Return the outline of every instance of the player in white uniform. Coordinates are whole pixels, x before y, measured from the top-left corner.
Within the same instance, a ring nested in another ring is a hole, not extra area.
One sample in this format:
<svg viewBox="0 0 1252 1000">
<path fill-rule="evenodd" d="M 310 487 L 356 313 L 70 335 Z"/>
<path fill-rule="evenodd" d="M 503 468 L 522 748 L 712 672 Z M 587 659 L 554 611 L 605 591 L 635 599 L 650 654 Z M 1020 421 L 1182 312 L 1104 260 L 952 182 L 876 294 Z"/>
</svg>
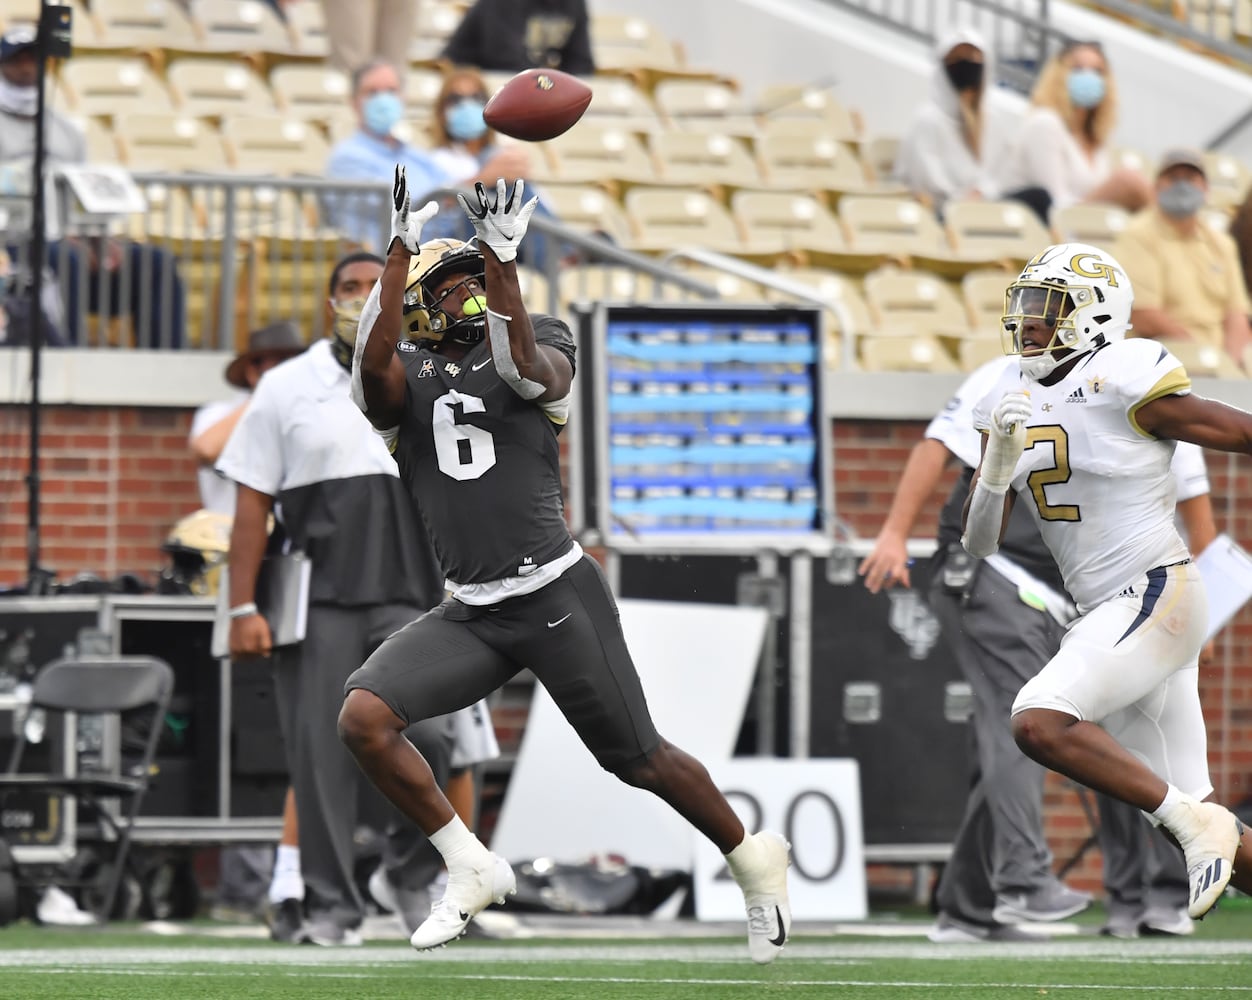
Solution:
<svg viewBox="0 0 1252 1000">
<path fill-rule="evenodd" d="M 975 426 L 985 433 L 982 459 L 966 505 L 964 544 L 973 556 L 984 557 L 996 551 L 1014 499 L 1028 503 L 1080 612 L 1055 657 L 1020 692 L 1012 708 L 1014 737 L 1023 751 L 1049 768 L 1139 808 L 1171 833 L 1186 853 L 1193 919 L 1208 913 L 1229 883 L 1252 892 L 1252 840 L 1232 812 L 1212 801 L 1196 665 L 1207 625 L 1207 602 L 1199 574 L 1174 524 L 1174 489 L 1169 466 L 1178 439 L 1223 451 L 1252 453 L 1252 414 L 1191 394 L 1189 378 L 1180 362 L 1156 341 L 1117 339 L 1128 329 L 1133 292 L 1125 272 L 1110 255 L 1090 245 L 1066 244 L 1047 248 L 1029 262 L 1007 293 L 1003 323 L 1007 353 L 1021 356 L 1019 372 L 1008 370 L 974 411 Z"/>
</svg>

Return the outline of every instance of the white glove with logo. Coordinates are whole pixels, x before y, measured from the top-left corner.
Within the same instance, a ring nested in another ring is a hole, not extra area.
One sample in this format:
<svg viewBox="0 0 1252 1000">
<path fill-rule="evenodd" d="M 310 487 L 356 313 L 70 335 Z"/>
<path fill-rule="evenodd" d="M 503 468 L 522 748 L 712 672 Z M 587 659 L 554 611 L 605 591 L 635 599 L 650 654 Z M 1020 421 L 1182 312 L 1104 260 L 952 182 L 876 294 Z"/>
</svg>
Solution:
<svg viewBox="0 0 1252 1000">
<path fill-rule="evenodd" d="M 518 179 L 511 194 L 507 190 L 506 181 L 502 178 L 497 181 L 494 199 L 490 198 L 481 181 L 474 186 L 478 204 L 473 206 L 464 194 L 458 194 L 458 199 L 475 229 L 480 242 L 488 246 L 502 263 L 515 260 L 520 242 L 526 232 L 529 219 L 537 204 L 537 196 L 522 204 L 525 187 L 523 179 Z"/>
<path fill-rule="evenodd" d="M 980 481 L 985 488 L 995 493 L 1004 494 L 1009 487 L 1016 466 L 1024 450 L 1026 439 L 1026 425 L 1033 412 L 1028 392 L 1018 390 L 1006 393 L 992 411 L 990 431 L 987 447 L 983 456 Z"/>
<path fill-rule="evenodd" d="M 432 200 L 417 211 L 410 213 L 405 168 L 398 164 L 395 169 L 395 178 L 393 187 L 392 240 L 399 239 L 410 253 L 418 254 L 421 240 L 421 229 L 438 211 L 438 204 Z"/>
</svg>

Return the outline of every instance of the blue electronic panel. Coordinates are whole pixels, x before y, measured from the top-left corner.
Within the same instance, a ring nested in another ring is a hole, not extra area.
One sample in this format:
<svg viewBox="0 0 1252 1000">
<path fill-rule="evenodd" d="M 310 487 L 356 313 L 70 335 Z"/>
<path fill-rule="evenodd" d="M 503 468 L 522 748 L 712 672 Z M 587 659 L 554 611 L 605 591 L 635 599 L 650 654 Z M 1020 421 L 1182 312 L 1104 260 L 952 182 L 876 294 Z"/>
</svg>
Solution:
<svg viewBox="0 0 1252 1000">
<path fill-rule="evenodd" d="M 822 532 L 825 489 L 820 380 L 820 314 L 815 310 L 787 307 L 622 307 L 607 308 L 603 328 L 602 426 L 607 446 L 601 475 L 607 477 L 607 517 L 601 520 L 610 539 L 678 536 L 811 535 Z"/>
</svg>

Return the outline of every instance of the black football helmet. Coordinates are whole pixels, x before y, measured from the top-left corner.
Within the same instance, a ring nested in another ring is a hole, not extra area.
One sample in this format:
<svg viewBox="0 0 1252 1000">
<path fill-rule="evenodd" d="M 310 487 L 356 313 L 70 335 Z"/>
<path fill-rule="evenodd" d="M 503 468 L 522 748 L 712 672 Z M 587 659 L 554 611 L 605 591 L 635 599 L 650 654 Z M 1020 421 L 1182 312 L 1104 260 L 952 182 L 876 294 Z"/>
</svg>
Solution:
<svg viewBox="0 0 1252 1000">
<path fill-rule="evenodd" d="M 434 290 L 451 276 L 462 274 L 465 280 L 476 279 L 481 289 L 484 283 L 484 258 L 475 244 L 442 237 L 420 245 L 419 254 L 411 258 L 404 298 L 403 313 L 409 337 L 421 347 L 435 348 L 445 341 L 471 345 L 481 342 L 486 334 L 486 312 L 455 319 L 443 310 L 442 303 L 455 284 L 436 300 Z"/>
</svg>

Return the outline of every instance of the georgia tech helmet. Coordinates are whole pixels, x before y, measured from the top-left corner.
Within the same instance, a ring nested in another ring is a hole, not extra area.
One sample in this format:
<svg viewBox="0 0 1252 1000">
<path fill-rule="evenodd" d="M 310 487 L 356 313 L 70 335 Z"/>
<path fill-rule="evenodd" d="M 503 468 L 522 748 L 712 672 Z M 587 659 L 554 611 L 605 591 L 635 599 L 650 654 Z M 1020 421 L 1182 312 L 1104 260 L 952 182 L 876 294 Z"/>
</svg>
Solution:
<svg viewBox="0 0 1252 1000">
<path fill-rule="evenodd" d="M 484 281 L 484 262 L 482 254 L 475 244 L 452 239 L 442 238 L 421 244 L 418 255 L 411 258 L 404 298 L 403 313 L 408 334 L 419 346 L 433 347 L 446 340 L 466 344 L 474 344 L 483 340 L 486 332 L 486 312 L 455 319 L 443 310 L 442 304 L 451 288 L 436 300 L 434 290 L 451 276 L 463 275 L 465 279 L 476 278 L 481 289 Z"/>
<path fill-rule="evenodd" d="M 1029 261 L 1006 292 L 1001 336 L 1006 355 L 1021 355 L 1020 366 L 1024 375 L 1036 381 L 1047 377 L 1066 358 L 1058 359 L 1057 352 L 1067 349 L 1080 356 L 1123 337 L 1129 328 L 1133 291 L 1124 269 L 1109 253 L 1094 246 L 1076 243 L 1049 246 Z M 1040 319 L 1053 330 L 1050 344 L 1037 355 L 1023 356 L 1022 330 L 1028 319 Z"/>
</svg>

